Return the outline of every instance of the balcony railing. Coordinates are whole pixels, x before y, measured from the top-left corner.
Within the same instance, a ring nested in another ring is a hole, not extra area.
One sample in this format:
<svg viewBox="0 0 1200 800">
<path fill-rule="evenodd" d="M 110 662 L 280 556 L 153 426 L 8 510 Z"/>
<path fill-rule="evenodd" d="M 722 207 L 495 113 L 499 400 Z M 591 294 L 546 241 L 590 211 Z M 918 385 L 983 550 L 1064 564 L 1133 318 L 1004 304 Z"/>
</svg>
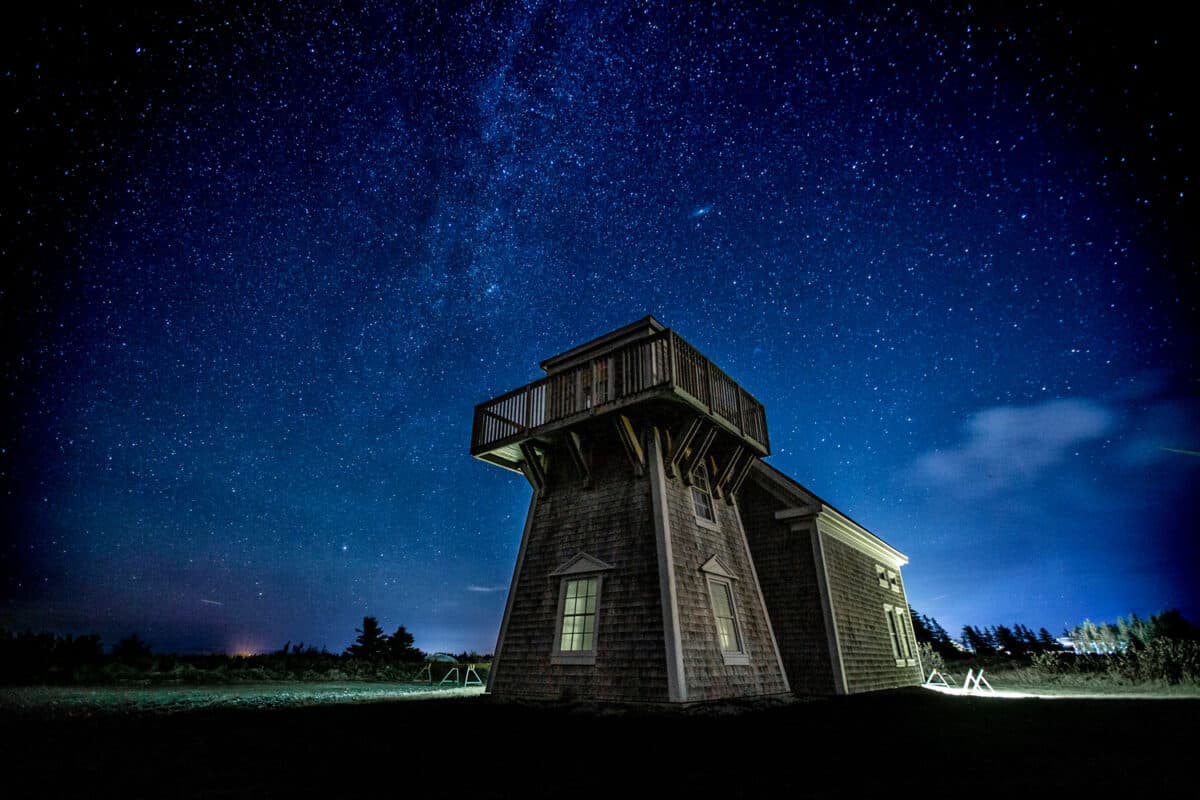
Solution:
<svg viewBox="0 0 1200 800">
<path fill-rule="evenodd" d="M 605 353 L 579 365 L 551 375 L 476 406 L 471 451 L 475 455 L 517 442 L 556 426 L 592 414 L 603 413 L 656 394 L 674 393 L 715 417 L 728 428 L 757 446 L 765 455 L 770 450 L 763 406 L 691 345 L 668 329 Z"/>
</svg>

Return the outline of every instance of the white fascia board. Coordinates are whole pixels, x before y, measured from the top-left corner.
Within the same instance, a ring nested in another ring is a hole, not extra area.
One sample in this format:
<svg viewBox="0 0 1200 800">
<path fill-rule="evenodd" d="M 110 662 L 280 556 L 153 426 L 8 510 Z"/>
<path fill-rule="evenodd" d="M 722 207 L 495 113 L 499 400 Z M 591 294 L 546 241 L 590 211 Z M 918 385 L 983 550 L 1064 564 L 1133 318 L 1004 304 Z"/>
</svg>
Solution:
<svg viewBox="0 0 1200 800">
<path fill-rule="evenodd" d="M 816 516 L 817 525 L 822 532 L 896 569 L 908 564 L 908 557 L 868 532 L 835 510 L 827 506 L 823 506 Z"/>
</svg>

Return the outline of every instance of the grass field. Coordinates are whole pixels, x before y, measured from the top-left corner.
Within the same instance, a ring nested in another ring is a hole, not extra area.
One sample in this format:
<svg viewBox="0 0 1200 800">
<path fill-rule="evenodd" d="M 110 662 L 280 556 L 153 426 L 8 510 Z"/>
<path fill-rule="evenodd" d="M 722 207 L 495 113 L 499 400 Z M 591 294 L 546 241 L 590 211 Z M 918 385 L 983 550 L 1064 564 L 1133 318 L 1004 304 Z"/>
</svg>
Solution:
<svg viewBox="0 0 1200 800">
<path fill-rule="evenodd" d="M 115 714 L 172 713 L 227 708 L 272 709 L 330 704 L 375 703 L 433 697 L 475 696 L 484 692 L 482 687 L 442 687 L 386 682 L 265 682 L 209 686 L 158 686 L 24 687 L 0 688 L 0 712 L 7 711 L 39 718 L 74 718 Z"/>
<path fill-rule="evenodd" d="M 484 696 L 394 702 L 399 694 L 334 703 L 333 686 L 305 701 L 301 686 L 275 685 L 285 697 L 276 701 L 226 702 L 91 704 L 83 714 L 26 700 L 0 704 L 0 728 L 13 735 L 2 751 L 5 797 L 317 797 L 402 796 L 417 793 L 468 798 L 551 796 L 652 796 L 801 797 L 890 796 L 933 793 L 944 796 L 1040 796 L 1047 792 L 1127 793 L 1131 796 L 1194 796 L 1194 739 L 1190 728 L 1200 709 L 1199 699 L 1009 699 L 949 696 L 918 689 L 851 697 L 677 708 L 501 703 Z"/>
</svg>

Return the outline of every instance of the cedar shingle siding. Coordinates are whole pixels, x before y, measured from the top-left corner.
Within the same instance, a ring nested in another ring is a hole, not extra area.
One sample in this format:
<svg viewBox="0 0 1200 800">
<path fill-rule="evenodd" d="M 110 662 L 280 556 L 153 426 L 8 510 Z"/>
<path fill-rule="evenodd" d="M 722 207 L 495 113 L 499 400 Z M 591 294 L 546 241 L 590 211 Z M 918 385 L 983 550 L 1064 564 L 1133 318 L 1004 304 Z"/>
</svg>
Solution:
<svg viewBox="0 0 1200 800">
<path fill-rule="evenodd" d="M 737 522 L 735 509 L 723 502 L 714 502 L 719 531 L 699 526 L 693 511 L 690 488 L 678 480 L 668 480 L 666 485 L 675 567 L 676 589 L 688 701 L 782 693 L 786 691 L 784 679 L 754 583 L 753 573 Z M 706 575 L 700 567 L 715 555 L 738 577 L 731 582 L 740 631 L 749 660 L 747 665 L 726 665 L 722 656 Z"/>
<path fill-rule="evenodd" d="M 902 585 L 899 593 L 879 586 L 875 569 L 875 559 L 829 536 L 823 536 L 823 545 L 830 583 L 830 592 L 845 671 L 848 694 L 918 684 L 921 679 L 920 669 L 916 665 L 898 667 L 893 654 L 884 609 L 885 604 L 902 607 L 907 613 L 907 604 Z M 911 631 L 905 630 L 902 634 L 911 638 Z"/>
<path fill-rule="evenodd" d="M 799 694 L 825 695 L 834 693 L 836 688 L 812 545 L 811 532 L 790 532 L 788 523 L 774 519 L 774 512 L 785 507 L 752 481 L 743 485 L 739 503 L 767 609 L 773 626 L 781 655 L 792 690 Z"/>
<path fill-rule="evenodd" d="M 537 501 L 522 568 L 517 580 L 510 618 L 489 691 L 496 695 L 553 699 L 564 698 L 666 702 L 667 696 L 663 631 L 655 540 L 647 478 L 635 478 L 618 447 L 595 449 L 591 488 L 583 488 L 574 481 L 562 453 L 547 471 L 555 481 L 544 498 Z M 595 665 L 552 664 L 561 579 L 549 574 L 582 551 L 614 567 L 603 574 L 597 620 Z"/>
</svg>

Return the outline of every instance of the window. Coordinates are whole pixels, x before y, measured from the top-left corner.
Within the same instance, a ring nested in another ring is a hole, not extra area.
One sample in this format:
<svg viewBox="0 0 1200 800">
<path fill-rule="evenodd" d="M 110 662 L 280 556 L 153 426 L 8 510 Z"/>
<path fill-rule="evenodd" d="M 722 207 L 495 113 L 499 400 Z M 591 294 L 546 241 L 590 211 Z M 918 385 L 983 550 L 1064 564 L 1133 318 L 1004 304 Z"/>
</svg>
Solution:
<svg viewBox="0 0 1200 800">
<path fill-rule="evenodd" d="M 709 578 L 709 588 L 713 610 L 717 625 L 721 649 L 723 653 L 742 653 L 742 646 L 735 615 L 733 609 L 733 601 L 731 587 L 728 583 Z"/>
<path fill-rule="evenodd" d="M 561 578 L 558 612 L 552 656 L 552 662 L 560 664 L 594 664 L 598 632 L 598 612 L 604 572 L 613 567 L 584 553 L 580 553 L 551 574 Z"/>
<path fill-rule="evenodd" d="M 578 579 L 568 579 L 565 583 L 565 596 L 561 628 L 559 650 L 563 653 L 593 652 L 596 616 L 596 602 L 598 591 L 598 576 Z"/>
<path fill-rule="evenodd" d="M 741 635 L 733 585 L 738 578 L 718 556 L 714 555 L 700 568 L 706 577 L 715 624 L 717 642 L 726 665 L 745 665 L 750 663 L 749 654 Z"/>
<path fill-rule="evenodd" d="M 875 569 L 879 586 L 886 589 L 899 593 L 900 589 L 899 584 L 898 575 L 895 571 L 887 569 L 876 563 Z"/>
<path fill-rule="evenodd" d="M 883 608 L 888 629 L 891 647 L 896 666 L 915 665 L 912 643 L 908 633 L 909 625 L 907 615 L 902 608 L 885 604 Z"/>
<path fill-rule="evenodd" d="M 693 483 L 691 489 L 694 513 L 698 522 L 707 526 L 716 526 L 716 514 L 711 494 L 706 465 L 702 461 L 694 469 L 692 473 Z"/>
</svg>

